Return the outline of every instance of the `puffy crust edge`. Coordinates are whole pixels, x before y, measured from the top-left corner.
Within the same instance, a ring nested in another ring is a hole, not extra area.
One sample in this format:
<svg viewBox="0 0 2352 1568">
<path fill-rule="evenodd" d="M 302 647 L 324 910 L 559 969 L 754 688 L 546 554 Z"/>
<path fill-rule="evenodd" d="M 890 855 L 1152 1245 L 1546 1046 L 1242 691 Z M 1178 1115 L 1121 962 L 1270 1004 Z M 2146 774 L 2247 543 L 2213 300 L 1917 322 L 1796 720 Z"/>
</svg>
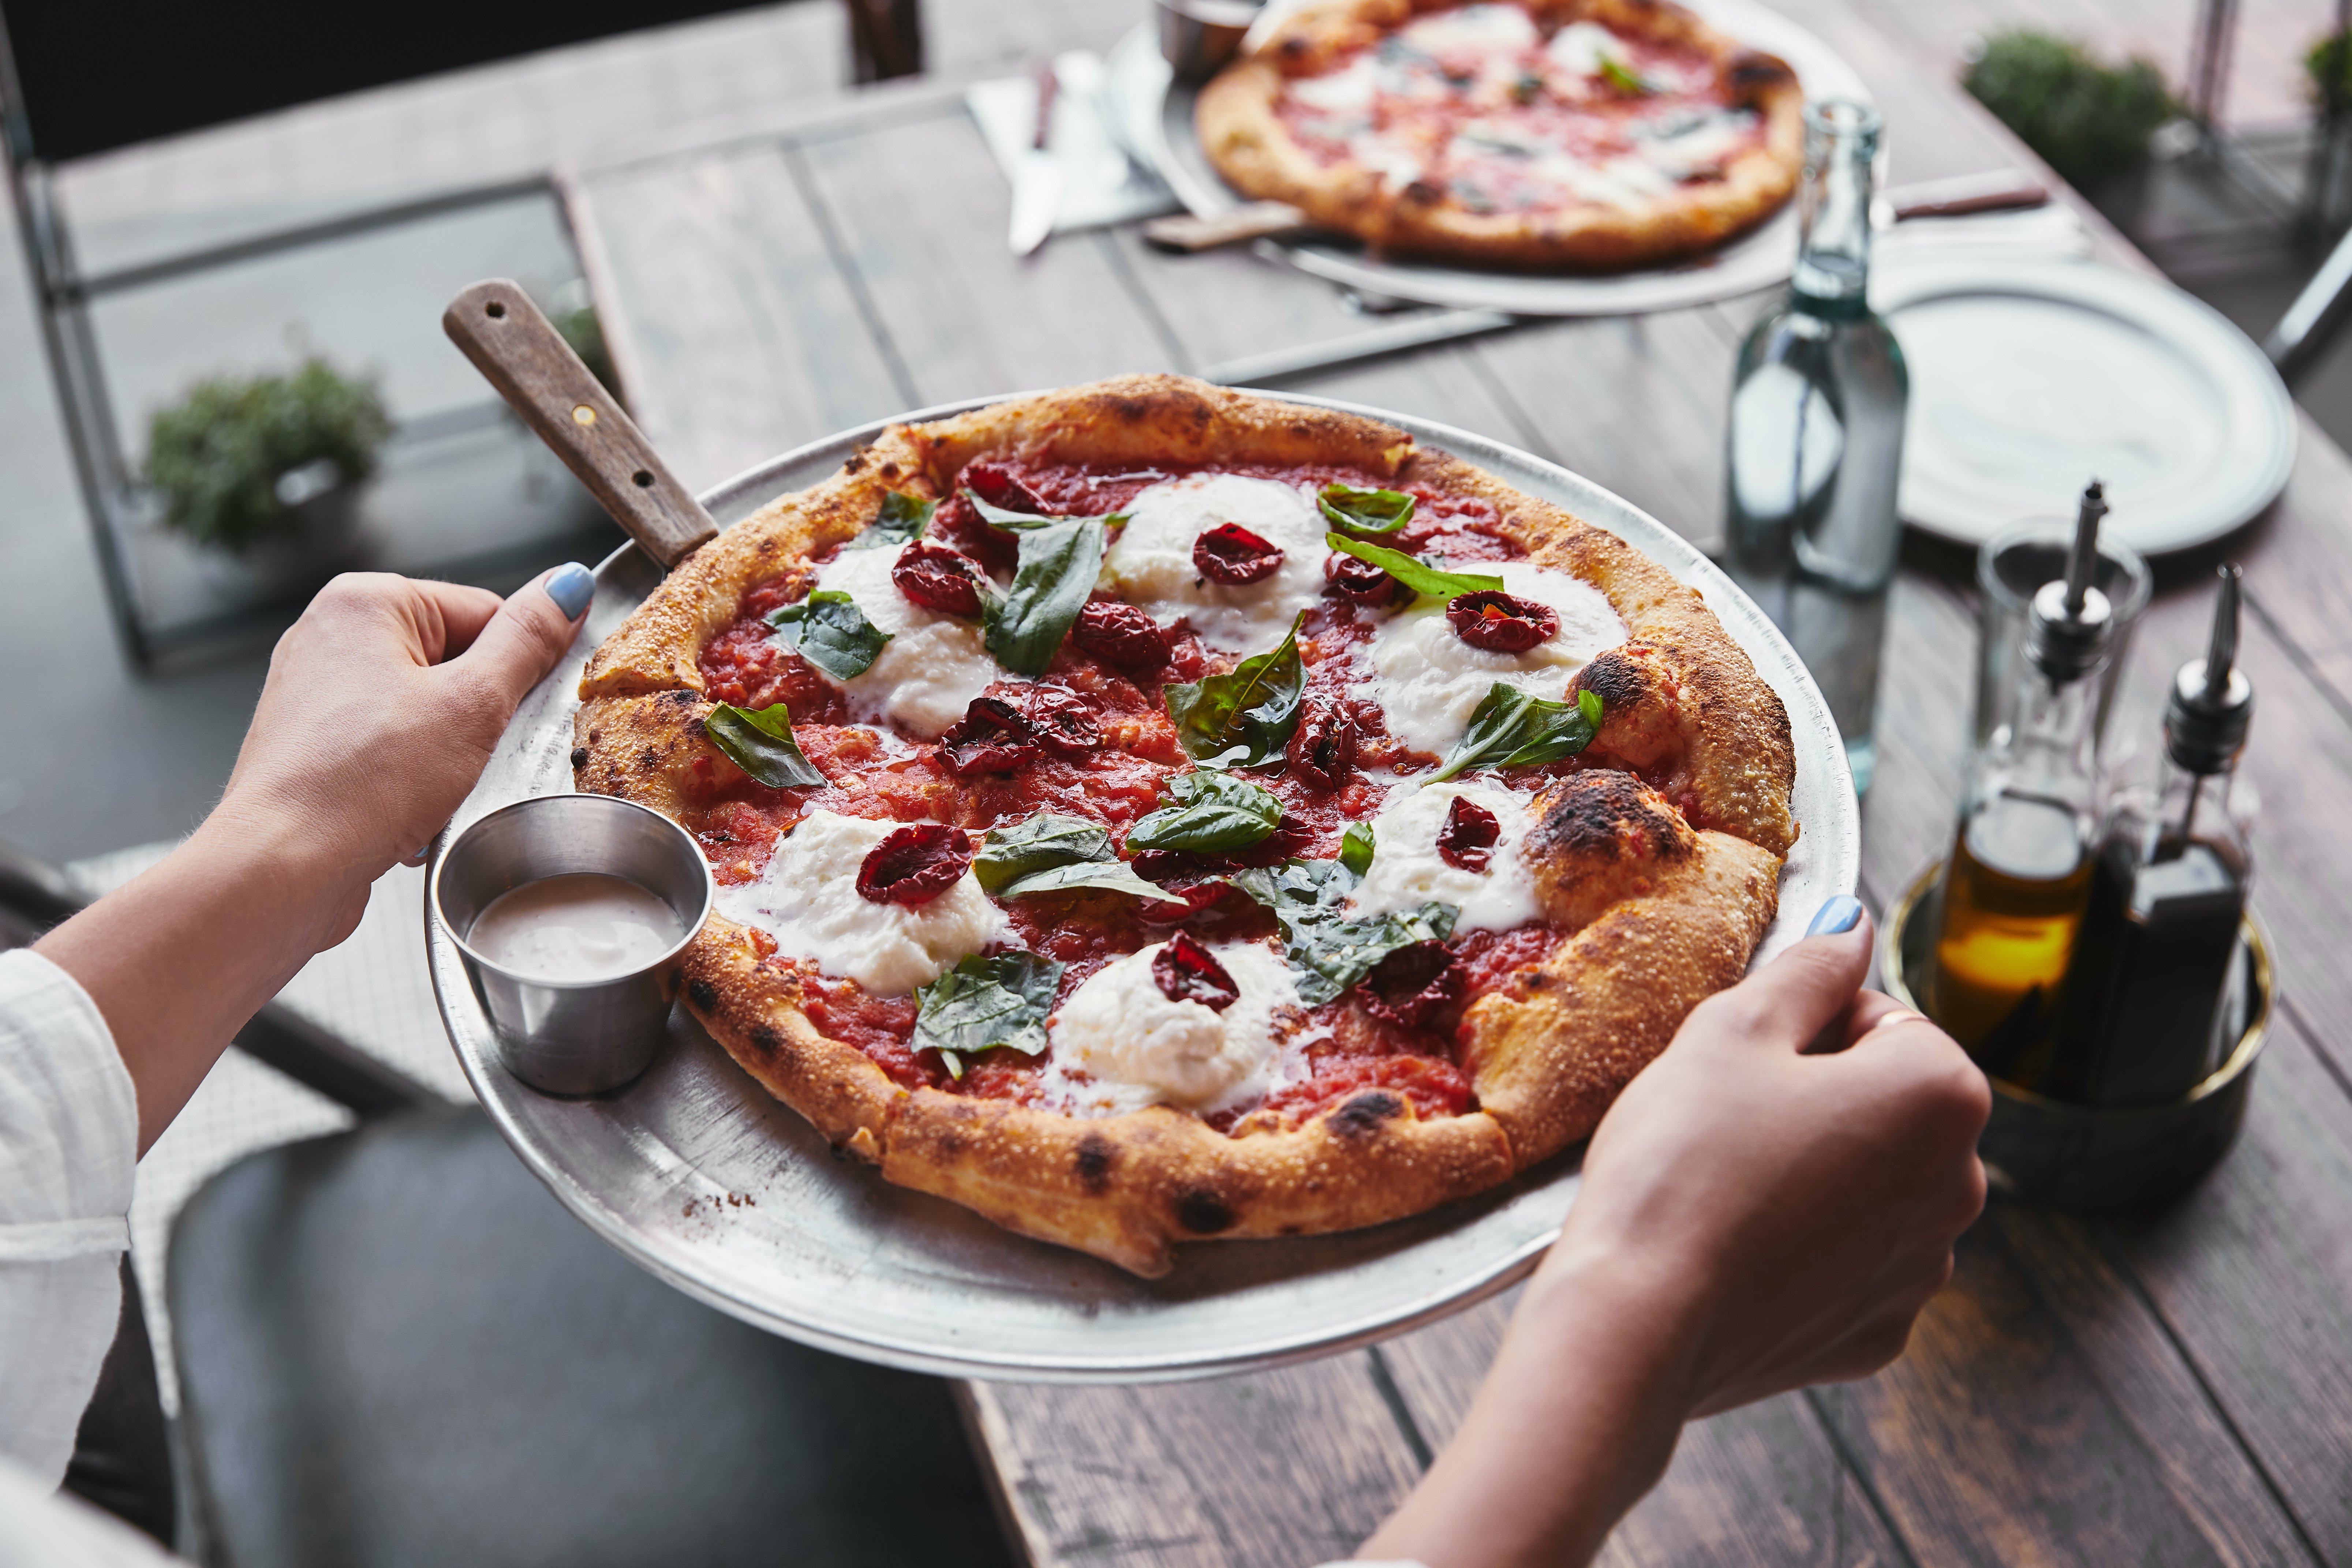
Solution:
<svg viewBox="0 0 2352 1568">
<path fill-rule="evenodd" d="M 1780 857 L 1727 834 L 1704 830 L 1688 862 L 1659 868 L 1650 891 L 1621 900 L 1559 946 L 1528 983 L 1481 998 L 1465 1019 L 1472 1079 L 1483 1110 L 1502 1126 L 1523 1169 L 1590 1135 L 1624 1086 L 1667 1046 L 1692 1007 L 1738 980 L 1777 910 Z"/>
<path fill-rule="evenodd" d="M 1526 269 L 1612 269 L 1670 259 L 1716 247 L 1750 229 L 1779 210 L 1792 195 L 1802 163 L 1802 89 L 1785 62 L 1746 47 L 1665 0 L 1580 0 L 1527 5 L 1542 20 L 1590 19 L 1703 51 L 1730 85 L 1732 100 L 1758 110 L 1764 120 L 1763 143 L 1732 161 L 1720 182 L 1681 187 L 1631 212 L 1587 206 L 1544 214 L 1475 214 L 1442 199 L 1426 203 L 1389 194 L 1379 177 L 1357 163 L 1321 163 L 1291 137 L 1274 108 L 1286 77 L 1318 72 L 1339 55 L 1361 47 L 1411 20 L 1414 12 L 1446 8 L 1459 0 L 1338 0 L 1302 10 L 1278 27 L 1259 50 L 1226 68 L 1199 96 L 1195 123 L 1203 150 L 1228 181 L 1249 196 L 1289 202 L 1323 226 L 1351 234 L 1383 252 L 1454 258 Z"/>
</svg>

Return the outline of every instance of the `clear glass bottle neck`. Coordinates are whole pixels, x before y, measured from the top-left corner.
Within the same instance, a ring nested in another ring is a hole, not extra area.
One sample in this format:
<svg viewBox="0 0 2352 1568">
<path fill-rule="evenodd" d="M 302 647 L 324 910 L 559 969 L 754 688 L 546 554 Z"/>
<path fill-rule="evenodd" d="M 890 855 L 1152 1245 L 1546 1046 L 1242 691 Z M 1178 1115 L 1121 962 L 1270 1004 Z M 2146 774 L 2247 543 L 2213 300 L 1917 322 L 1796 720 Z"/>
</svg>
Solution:
<svg viewBox="0 0 2352 1568">
<path fill-rule="evenodd" d="M 2242 858 L 2247 850 L 2247 825 L 2242 817 L 2242 804 L 2232 787 L 2234 765 L 2213 773 L 2191 773 L 2168 756 L 2159 764 L 2153 826 L 2168 846 L 2197 839 L 2224 847 Z"/>
<path fill-rule="evenodd" d="M 2099 682 L 2095 671 L 2079 679 L 2056 684 L 2028 665 L 2011 721 L 1997 728 L 1979 756 L 1972 794 L 1977 800 L 2000 793 L 2021 794 L 2067 805 L 2084 815 L 2086 833 L 2093 825 L 2096 793 L 2096 710 Z"/>
<path fill-rule="evenodd" d="M 1833 101 L 1808 106 L 1805 114 L 1805 166 L 1800 197 L 1801 246 L 1792 278 L 1792 295 L 1797 305 L 1824 315 L 1853 316 L 1865 313 L 1872 234 L 1870 219 L 1881 121 L 1874 111 L 1853 103 Z"/>
</svg>

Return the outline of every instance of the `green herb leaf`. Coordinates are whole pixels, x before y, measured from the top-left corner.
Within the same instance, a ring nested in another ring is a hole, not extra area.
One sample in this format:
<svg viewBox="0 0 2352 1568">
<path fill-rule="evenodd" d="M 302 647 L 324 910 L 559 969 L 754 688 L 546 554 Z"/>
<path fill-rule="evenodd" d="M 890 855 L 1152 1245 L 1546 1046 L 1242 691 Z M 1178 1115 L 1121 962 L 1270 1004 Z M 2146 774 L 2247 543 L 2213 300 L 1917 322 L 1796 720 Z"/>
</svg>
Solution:
<svg viewBox="0 0 2352 1568">
<path fill-rule="evenodd" d="M 1404 526 L 1413 515 L 1415 501 L 1410 495 L 1383 489 L 1360 489 L 1338 482 L 1323 486 L 1317 501 L 1321 513 L 1333 526 L 1360 533 L 1391 533 Z"/>
<path fill-rule="evenodd" d="M 846 551 L 898 547 L 922 536 L 940 504 L 892 490 L 886 493 L 876 521 L 855 536 L 844 547 Z"/>
<path fill-rule="evenodd" d="M 1605 80 L 1621 91 L 1639 96 L 1649 96 L 1656 90 L 1646 79 L 1612 57 L 1602 56 L 1600 60 L 1600 72 Z"/>
<path fill-rule="evenodd" d="M 1035 677 L 1046 668 L 1087 603 L 1098 579 L 1107 537 L 1105 519 L 1059 519 L 1020 533 L 1016 574 L 1007 594 L 983 595 L 982 613 L 985 647 L 1000 665 L 1016 673 Z"/>
<path fill-rule="evenodd" d="M 1356 887 L 1359 874 L 1341 861 L 1290 860 L 1279 868 L 1255 868 L 1238 873 L 1231 879 L 1249 896 L 1275 912 L 1301 1001 L 1311 1006 L 1333 1000 L 1361 981 L 1390 953 L 1418 942 L 1449 937 L 1460 914 L 1456 906 L 1431 900 L 1414 910 L 1349 919 L 1340 913 L 1346 898 Z"/>
<path fill-rule="evenodd" d="M 891 637 L 874 626 L 847 593 L 817 588 L 803 600 L 779 607 L 765 618 L 776 631 L 776 640 L 837 680 L 847 681 L 869 668 Z"/>
<path fill-rule="evenodd" d="M 1506 585 L 1499 576 L 1444 572 L 1402 552 L 1353 539 L 1336 531 L 1326 534 L 1328 547 L 1370 562 L 1396 577 L 1418 595 L 1444 604 L 1464 594 L 1481 591 L 1502 591 Z"/>
<path fill-rule="evenodd" d="M 1367 873 L 1374 858 L 1376 845 L 1374 830 L 1370 824 L 1359 822 L 1349 825 L 1343 835 L 1338 859 L 1344 868 L 1360 879 Z"/>
<path fill-rule="evenodd" d="M 702 721 L 706 735 L 719 750 L 757 782 L 773 788 L 824 787 L 830 781 L 807 760 L 793 739 L 788 708 L 782 702 L 753 711 L 720 702 Z"/>
<path fill-rule="evenodd" d="M 1580 691 L 1573 703 L 1540 699 L 1498 680 L 1473 711 L 1465 734 L 1428 782 L 1441 782 L 1475 767 L 1498 768 L 1544 764 L 1581 752 L 1594 739 L 1602 720 L 1602 703 L 1592 690 Z"/>
<path fill-rule="evenodd" d="M 961 1078 L 962 1057 L 1003 1046 L 1034 1057 L 1048 1048 L 1045 1023 L 1065 965 L 1024 951 L 991 956 L 971 955 L 916 993 L 919 1009 L 911 1043 L 914 1050 L 939 1049 L 952 1077 Z"/>
<path fill-rule="evenodd" d="M 1281 802 L 1269 791 L 1225 773 L 1203 770 L 1173 775 L 1165 782 L 1170 804 L 1137 821 L 1126 838 L 1129 849 L 1168 849 L 1211 853 L 1234 852 L 1263 841 L 1278 827 L 1282 813 Z"/>
<path fill-rule="evenodd" d="M 1197 683 L 1167 685 L 1163 689 L 1165 702 L 1186 752 L 1205 767 L 1261 767 L 1279 757 L 1298 723 L 1307 678 L 1296 642 L 1303 611 L 1276 649 L 1244 659 L 1229 674 L 1206 677 Z"/>
<path fill-rule="evenodd" d="M 971 867 L 983 889 L 1000 900 L 1080 889 L 1097 889 L 1125 892 L 1153 901 L 1166 900 L 1167 891 L 1141 878 L 1118 857 L 1105 828 L 1085 819 L 1042 812 L 1012 827 L 989 832 Z"/>
<path fill-rule="evenodd" d="M 1076 521 L 1096 521 L 1107 526 L 1120 524 L 1127 521 L 1128 513 L 1116 512 L 1087 520 L 1067 517 L 1052 517 L 1020 512 L 992 505 L 967 489 L 961 493 L 990 526 L 1015 532 L 1029 531 Z"/>
</svg>

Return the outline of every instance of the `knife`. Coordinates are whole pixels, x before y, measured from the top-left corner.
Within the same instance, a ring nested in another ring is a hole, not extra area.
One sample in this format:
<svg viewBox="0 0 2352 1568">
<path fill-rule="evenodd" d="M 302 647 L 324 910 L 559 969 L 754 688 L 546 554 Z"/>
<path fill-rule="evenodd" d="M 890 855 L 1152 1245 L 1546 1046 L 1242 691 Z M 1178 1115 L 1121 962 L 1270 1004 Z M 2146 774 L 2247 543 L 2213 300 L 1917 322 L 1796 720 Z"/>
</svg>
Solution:
<svg viewBox="0 0 2352 1568">
<path fill-rule="evenodd" d="M 1040 69 L 1037 79 L 1037 111 L 1032 148 L 1024 153 L 1014 171 L 1008 245 L 1015 257 L 1026 257 L 1037 249 L 1050 234 L 1059 208 L 1066 180 L 1066 171 L 1048 148 L 1057 81 L 1050 60 Z"/>
</svg>

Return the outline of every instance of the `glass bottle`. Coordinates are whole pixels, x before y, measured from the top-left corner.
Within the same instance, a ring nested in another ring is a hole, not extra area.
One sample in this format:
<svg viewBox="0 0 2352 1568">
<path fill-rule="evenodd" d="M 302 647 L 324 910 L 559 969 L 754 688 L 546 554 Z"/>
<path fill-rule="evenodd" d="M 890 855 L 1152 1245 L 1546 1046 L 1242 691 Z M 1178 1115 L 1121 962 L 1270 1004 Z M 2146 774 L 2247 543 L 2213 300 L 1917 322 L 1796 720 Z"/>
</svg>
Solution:
<svg viewBox="0 0 2352 1568">
<path fill-rule="evenodd" d="M 1806 662 L 1841 729 L 1857 789 L 1866 792 L 1874 769 L 1874 715 L 1886 598 L 1901 544 L 1895 497 L 1908 395 L 1907 371 L 1896 339 L 1866 304 L 1875 158 L 1882 121 L 1875 110 L 1848 101 L 1809 104 L 1804 112 L 1806 162 L 1800 200 L 1801 243 L 1789 296 L 1749 331 L 1738 357 L 1727 437 L 1727 571 L 1772 618 Z"/>
<path fill-rule="evenodd" d="M 1976 751 L 1956 837 L 1936 902 L 1934 963 L 1927 992 L 1928 1011 L 1991 1076 L 2033 1089 L 2046 1071 L 2067 974 L 2092 880 L 2091 846 L 2098 825 L 2095 756 L 2099 672 L 2113 651 L 2113 608 L 2092 583 L 2096 565 L 2095 531 L 2106 507 L 2095 481 L 2084 498 L 2066 580 L 2044 584 L 2031 605 L 2010 715 Z"/>
<path fill-rule="evenodd" d="M 2078 943 L 2066 1017 L 2046 1080 L 2052 1096 L 2115 1109 L 2155 1105 L 2180 1100 L 2221 1065 L 2230 1047 L 2219 1019 L 2252 870 L 2248 821 L 2232 784 L 2253 707 L 2251 682 L 2235 667 L 2240 573 L 2225 565 L 2208 654 L 2180 668 L 2168 700 L 2163 754 L 2156 778 L 2116 793 L 2100 836 L 2089 901 Z"/>
</svg>

